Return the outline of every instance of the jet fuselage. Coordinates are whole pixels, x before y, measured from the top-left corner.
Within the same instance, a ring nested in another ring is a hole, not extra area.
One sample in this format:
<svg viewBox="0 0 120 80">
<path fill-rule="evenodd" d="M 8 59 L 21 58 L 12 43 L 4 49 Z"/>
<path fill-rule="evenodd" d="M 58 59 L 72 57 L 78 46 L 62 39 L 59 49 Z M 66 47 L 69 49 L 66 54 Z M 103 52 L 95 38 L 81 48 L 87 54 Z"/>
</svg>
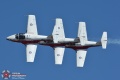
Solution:
<svg viewBox="0 0 120 80">
<path fill-rule="evenodd" d="M 12 35 L 8 37 L 7 36 L 7 40 L 13 41 L 14 42 L 18 42 L 26 45 L 27 44 L 38 44 L 48 46 L 54 47 L 58 46 L 62 46 L 67 48 L 71 48 L 75 50 L 80 49 L 86 49 L 90 47 L 92 47 L 101 46 L 101 42 L 94 42 L 90 41 L 86 43 L 89 43 L 85 45 L 81 45 L 80 43 L 76 43 L 79 41 L 73 42 L 69 42 L 65 41 L 67 42 L 62 41 L 64 42 L 54 43 L 52 37 L 51 35 L 51 37 L 40 35 L 26 34 L 27 33 L 23 34 L 25 33 L 20 33 Z"/>
</svg>

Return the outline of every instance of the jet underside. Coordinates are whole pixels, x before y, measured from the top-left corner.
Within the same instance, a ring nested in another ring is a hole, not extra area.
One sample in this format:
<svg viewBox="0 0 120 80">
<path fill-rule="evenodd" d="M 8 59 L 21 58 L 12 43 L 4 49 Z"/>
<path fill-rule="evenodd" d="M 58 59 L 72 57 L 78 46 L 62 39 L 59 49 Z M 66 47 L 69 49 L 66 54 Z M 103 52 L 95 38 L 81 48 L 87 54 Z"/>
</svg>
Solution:
<svg viewBox="0 0 120 80">
<path fill-rule="evenodd" d="M 87 49 L 91 47 L 95 47 L 102 46 L 103 49 L 106 49 L 107 43 L 107 32 L 103 32 L 103 34 L 101 40 L 99 42 L 93 41 L 89 41 L 87 37 L 86 25 L 85 22 L 79 22 L 78 30 L 78 34 L 76 38 L 66 38 L 65 36 L 63 22 L 61 18 L 56 18 L 55 23 L 55 24 L 52 34 L 48 36 L 42 35 L 38 35 L 36 20 L 35 15 L 29 15 L 28 18 L 28 22 L 27 29 L 26 33 L 20 33 L 12 35 L 7 37 L 7 40 L 24 44 L 26 47 L 26 62 L 34 62 L 35 57 L 37 48 L 37 45 L 41 45 L 48 46 L 52 47 L 54 51 L 55 60 L 55 64 L 60 65 L 61 65 L 63 60 L 65 48 L 70 48 L 75 50 L 76 52 L 76 61 L 77 67 L 83 67 L 84 65 L 85 60 L 87 52 Z"/>
</svg>

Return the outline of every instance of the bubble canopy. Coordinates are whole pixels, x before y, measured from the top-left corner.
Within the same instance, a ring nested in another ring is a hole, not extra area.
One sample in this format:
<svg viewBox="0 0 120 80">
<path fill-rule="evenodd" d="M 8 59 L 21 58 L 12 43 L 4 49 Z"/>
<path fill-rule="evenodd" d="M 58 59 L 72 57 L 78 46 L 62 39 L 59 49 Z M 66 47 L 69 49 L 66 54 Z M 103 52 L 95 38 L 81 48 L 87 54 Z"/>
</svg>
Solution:
<svg viewBox="0 0 120 80">
<path fill-rule="evenodd" d="M 19 33 L 15 35 L 15 38 L 18 39 L 25 39 L 25 37 L 24 33 Z"/>
</svg>

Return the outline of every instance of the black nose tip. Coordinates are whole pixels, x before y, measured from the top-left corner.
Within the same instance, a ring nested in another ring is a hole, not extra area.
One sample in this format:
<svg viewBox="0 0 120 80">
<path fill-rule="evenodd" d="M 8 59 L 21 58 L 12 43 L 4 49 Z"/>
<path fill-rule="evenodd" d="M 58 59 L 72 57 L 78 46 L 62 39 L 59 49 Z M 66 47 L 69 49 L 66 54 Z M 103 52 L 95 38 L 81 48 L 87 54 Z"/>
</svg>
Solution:
<svg viewBox="0 0 120 80">
<path fill-rule="evenodd" d="M 6 40 L 11 40 L 7 38 L 6 38 Z"/>
</svg>

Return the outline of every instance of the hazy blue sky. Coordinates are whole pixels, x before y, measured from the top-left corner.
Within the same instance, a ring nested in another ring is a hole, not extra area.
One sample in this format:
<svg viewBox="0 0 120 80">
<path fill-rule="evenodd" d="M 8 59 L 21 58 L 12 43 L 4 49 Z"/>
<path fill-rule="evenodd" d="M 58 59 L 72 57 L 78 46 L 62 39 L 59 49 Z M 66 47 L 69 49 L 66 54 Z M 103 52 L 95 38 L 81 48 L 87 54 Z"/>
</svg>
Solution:
<svg viewBox="0 0 120 80">
<path fill-rule="evenodd" d="M 51 47 L 43 46 L 39 45 L 37 51 L 35 61 L 34 63 L 26 63 L 26 59 L 25 46 L 19 43 L 14 43 L 6 40 L 6 37 L 13 34 L 26 31 L 27 23 L 27 19 L 28 19 L 27 15 L 32 14 L 36 15 L 38 30 L 39 34 L 44 35 L 50 35 L 52 32 L 54 25 L 55 21 L 54 19 L 59 17 L 63 19 L 64 24 L 64 28 L 66 36 L 67 37 L 75 38 L 77 36 L 78 24 L 79 21 L 85 21 L 87 26 L 88 39 L 91 40 L 100 41 L 103 30 L 108 32 L 108 38 L 113 40 L 116 39 L 120 40 L 120 1 L 118 0 L 0 0 L 0 33 L 0 43 L 1 47 L 0 54 L 1 54 L 0 59 L 0 72 L 1 72 L 5 69 L 7 69 L 12 72 L 18 72 L 23 73 L 27 75 L 26 80 L 34 80 L 38 79 L 49 80 L 99 80 L 120 80 L 120 45 L 118 44 L 108 44 L 107 48 L 108 49 L 104 50 L 100 47 L 92 48 L 88 49 L 88 51 L 85 64 L 83 68 L 77 68 L 76 65 L 76 53 L 74 50 L 70 49 L 66 49 L 65 52 L 63 63 L 63 65 L 59 66 L 54 64 L 54 53 L 52 48 Z M 1 76 L 0 79 L 1 80 Z"/>
</svg>

